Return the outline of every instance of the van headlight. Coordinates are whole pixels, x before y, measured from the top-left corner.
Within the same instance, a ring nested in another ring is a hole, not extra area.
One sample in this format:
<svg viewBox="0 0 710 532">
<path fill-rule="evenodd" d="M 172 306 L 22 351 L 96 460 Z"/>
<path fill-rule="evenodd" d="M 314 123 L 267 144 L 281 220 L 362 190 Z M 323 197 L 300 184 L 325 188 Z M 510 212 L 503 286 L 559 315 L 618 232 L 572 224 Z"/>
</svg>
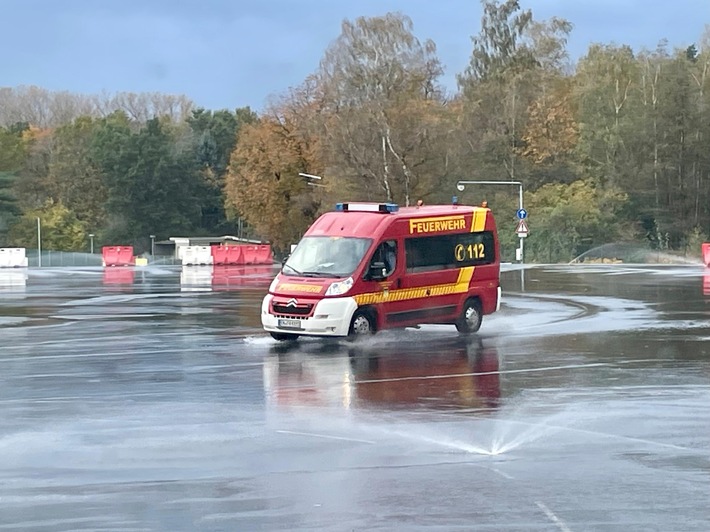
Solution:
<svg viewBox="0 0 710 532">
<path fill-rule="evenodd" d="M 353 284 L 353 277 L 349 277 L 342 281 L 335 282 L 330 285 L 326 291 L 325 296 L 329 296 L 342 295 L 348 292 L 352 288 Z"/>
</svg>

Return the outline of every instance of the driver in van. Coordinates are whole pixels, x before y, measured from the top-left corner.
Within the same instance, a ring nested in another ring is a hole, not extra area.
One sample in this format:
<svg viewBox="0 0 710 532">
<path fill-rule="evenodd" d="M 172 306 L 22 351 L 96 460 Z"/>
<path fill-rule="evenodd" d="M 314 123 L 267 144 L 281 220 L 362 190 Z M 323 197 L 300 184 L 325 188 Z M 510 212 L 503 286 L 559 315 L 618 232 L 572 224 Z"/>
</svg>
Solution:
<svg viewBox="0 0 710 532">
<path fill-rule="evenodd" d="M 386 269 L 386 276 L 391 275 L 394 271 L 396 267 L 396 245 L 394 241 L 388 241 L 383 244 L 384 248 L 384 261 Z"/>
<path fill-rule="evenodd" d="M 371 268 L 378 263 L 382 265 L 382 277 L 388 277 L 393 273 L 396 267 L 396 242 L 392 240 L 381 243 L 376 249 L 372 257 L 370 264 Z"/>
</svg>

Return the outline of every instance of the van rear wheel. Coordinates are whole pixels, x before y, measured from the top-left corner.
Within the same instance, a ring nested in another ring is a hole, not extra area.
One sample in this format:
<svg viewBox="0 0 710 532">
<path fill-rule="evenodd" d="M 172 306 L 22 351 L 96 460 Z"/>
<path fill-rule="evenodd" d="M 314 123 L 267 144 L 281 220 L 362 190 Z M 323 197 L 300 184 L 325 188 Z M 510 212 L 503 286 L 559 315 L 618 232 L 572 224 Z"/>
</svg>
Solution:
<svg viewBox="0 0 710 532">
<path fill-rule="evenodd" d="M 371 335 L 375 333 L 375 323 L 372 314 L 365 310 L 358 310 L 354 313 L 349 330 L 349 337 L 353 338 Z"/>
<path fill-rule="evenodd" d="M 455 323 L 457 330 L 463 334 L 469 334 L 477 332 L 480 328 L 482 321 L 482 314 L 480 302 L 474 298 L 466 300 L 459 319 Z"/>
</svg>

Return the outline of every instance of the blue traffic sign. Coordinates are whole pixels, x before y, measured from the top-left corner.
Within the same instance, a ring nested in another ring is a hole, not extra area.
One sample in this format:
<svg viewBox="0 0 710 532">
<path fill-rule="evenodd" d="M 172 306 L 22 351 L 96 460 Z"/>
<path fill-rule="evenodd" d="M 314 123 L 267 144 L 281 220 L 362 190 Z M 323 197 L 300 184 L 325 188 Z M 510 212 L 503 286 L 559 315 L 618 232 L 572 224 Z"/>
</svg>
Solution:
<svg viewBox="0 0 710 532">
<path fill-rule="evenodd" d="M 527 211 L 524 209 L 518 209 L 516 213 L 518 219 L 523 220 L 526 218 L 527 218 Z"/>
</svg>

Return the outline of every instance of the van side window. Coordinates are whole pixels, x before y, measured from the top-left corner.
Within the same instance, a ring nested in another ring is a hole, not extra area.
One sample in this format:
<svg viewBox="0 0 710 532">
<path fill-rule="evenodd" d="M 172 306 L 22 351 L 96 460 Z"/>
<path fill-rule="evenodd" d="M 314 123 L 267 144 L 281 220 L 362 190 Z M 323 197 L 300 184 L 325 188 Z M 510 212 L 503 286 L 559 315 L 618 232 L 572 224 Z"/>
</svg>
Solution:
<svg viewBox="0 0 710 532">
<path fill-rule="evenodd" d="M 380 244 L 374 254 L 371 263 L 372 264 L 379 262 L 384 264 L 384 277 L 388 277 L 396 270 L 397 244 L 395 240 L 389 240 Z"/>
<path fill-rule="evenodd" d="M 479 232 L 409 238 L 405 239 L 406 268 L 408 272 L 417 272 L 459 268 L 470 266 L 495 263 L 495 250 L 493 233 L 489 231 Z"/>
</svg>

